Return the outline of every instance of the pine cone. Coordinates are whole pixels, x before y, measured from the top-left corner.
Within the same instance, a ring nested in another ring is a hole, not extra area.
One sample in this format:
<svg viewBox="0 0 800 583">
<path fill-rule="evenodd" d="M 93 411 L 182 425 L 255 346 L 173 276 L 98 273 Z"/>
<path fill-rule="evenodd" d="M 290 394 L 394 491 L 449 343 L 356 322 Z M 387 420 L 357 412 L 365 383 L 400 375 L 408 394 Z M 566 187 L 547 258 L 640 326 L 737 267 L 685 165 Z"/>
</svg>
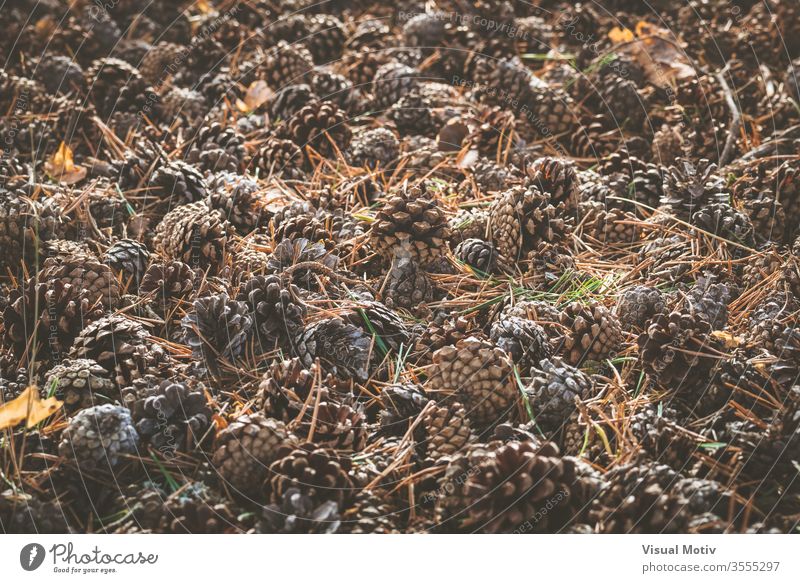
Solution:
<svg viewBox="0 0 800 583">
<path fill-rule="evenodd" d="M 618 350 L 621 341 L 622 331 L 619 321 L 610 311 L 601 304 L 594 302 L 584 305 L 578 302 L 573 302 L 564 308 L 559 319 L 560 324 L 568 330 L 560 349 L 568 363 L 578 366 L 585 361 L 602 361 Z"/>
<path fill-rule="evenodd" d="M 95 361 L 88 359 L 80 359 L 72 360 L 66 359 L 49 371 L 45 384 L 48 392 L 53 391 L 56 397 L 64 402 L 65 409 L 70 413 L 115 399 L 116 387 L 108 372 Z"/>
<path fill-rule="evenodd" d="M 179 261 L 171 261 L 166 263 L 154 263 L 149 266 L 143 277 L 139 290 L 140 294 L 145 295 L 151 294 L 163 307 L 168 305 L 172 301 L 178 301 L 188 298 L 194 289 L 194 274 L 189 266 Z"/>
<path fill-rule="evenodd" d="M 615 312 L 624 330 L 629 331 L 637 329 L 643 329 L 648 321 L 657 314 L 665 311 L 666 305 L 664 294 L 656 288 L 643 286 L 634 286 L 627 289 L 620 295 Z"/>
<path fill-rule="evenodd" d="M 527 376 L 531 369 L 544 359 L 549 359 L 552 354 L 552 349 L 549 338 L 543 328 L 531 320 L 513 316 L 498 318 L 492 325 L 490 333 L 491 340 L 500 348 L 506 352 L 518 368 L 520 375 Z"/>
<path fill-rule="evenodd" d="M 556 433 L 560 432 L 576 408 L 575 399 L 585 400 L 593 396 L 594 390 L 594 385 L 590 377 L 557 357 L 550 360 L 542 360 L 537 367 L 531 371 L 531 382 L 526 390 L 536 417 L 536 423 L 545 431 Z"/>
<path fill-rule="evenodd" d="M 471 444 L 476 441 L 476 437 L 472 431 L 464 408 L 460 403 L 454 402 L 444 406 L 434 405 L 425 416 L 422 421 L 425 438 L 424 444 L 429 458 L 435 462 L 443 458 L 456 455 L 463 451 Z"/>
<path fill-rule="evenodd" d="M 238 491 L 246 495 L 257 494 L 271 474 L 270 464 L 282 455 L 281 448 L 285 446 L 292 446 L 296 440 L 281 421 L 267 418 L 259 414 L 240 416 L 217 435 L 215 450 L 211 461 L 222 478 Z"/>
<path fill-rule="evenodd" d="M 231 172 L 242 171 L 244 159 L 246 154 L 243 137 L 230 127 L 223 128 L 220 124 L 215 122 L 200 129 L 186 153 L 185 158 L 186 162 L 196 166 L 205 171 L 216 172 L 224 170 Z"/>
<path fill-rule="evenodd" d="M 348 146 L 352 136 L 345 114 L 332 102 L 324 102 L 320 104 L 310 104 L 305 106 L 298 111 L 282 125 L 276 137 L 291 140 L 302 150 L 306 152 L 307 147 L 311 147 L 322 156 L 326 158 L 336 157 L 337 152 L 343 152 Z"/>
<path fill-rule="evenodd" d="M 492 243 L 484 241 L 480 239 L 466 239 L 460 243 L 456 248 L 455 253 L 456 258 L 484 274 L 490 274 L 495 271 L 497 262 L 497 253 Z"/>
<path fill-rule="evenodd" d="M 334 317 L 315 322 L 307 326 L 295 340 L 295 350 L 305 367 L 310 368 L 318 358 L 321 363 L 323 370 L 343 380 L 352 377 L 362 382 L 369 377 L 369 354 L 372 341 L 360 328 L 338 317 Z"/>
<path fill-rule="evenodd" d="M 184 333 L 184 340 L 192 349 L 194 359 L 204 363 L 215 374 L 219 373 L 218 358 L 234 361 L 244 350 L 244 346 L 250 334 L 253 321 L 245 302 L 230 300 L 225 292 L 195 300 L 192 311 L 183 318 L 181 323 Z"/>
<path fill-rule="evenodd" d="M 516 407 L 519 394 L 512 370 L 513 366 L 511 360 L 503 350 L 488 342 L 474 337 L 469 337 L 459 341 L 455 346 L 447 346 L 436 351 L 433 355 L 433 366 L 430 372 L 429 390 L 445 397 L 452 396 L 465 405 L 469 417 L 479 427 L 491 425 L 501 421 Z"/>
<path fill-rule="evenodd" d="M 404 308 L 410 310 L 417 309 L 433 299 L 435 289 L 434 284 L 426 272 L 422 270 L 412 258 L 404 254 L 400 254 L 395 259 L 388 273 L 385 291 L 385 302 L 388 308 Z"/>
<path fill-rule="evenodd" d="M 297 489 L 318 504 L 328 501 L 333 501 L 343 506 L 351 500 L 355 493 L 353 483 L 348 475 L 352 465 L 350 459 L 342 456 L 333 450 L 320 448 L 312 444 L 304 444 L 296 448 L 289 446 L 282 446 L 277 454 L 278 458 L 269 468 L 270 475 L 269 486 L 273 503 L 277 503 L 289 489 Z"/>
<path fill-rule="evenodd" d="M 138 288 L 150 260 L 150 252 L 143 243 L 129 239 L 121 239 L 113 244 L 106 252 L 103 262 L 113 269 L 115 273 L 122 275 L 123 281 L 128 281 L 132 283 L 134 290 Z"/>
<path fill-rule="evenodd" d="M 280 503 L 265 506 L 263 512 L 266 523 L 265 532 L 284 534 L 330 534 L 336 532 L 341 524 L 338 505 L 336 501 L 329 500 L 317 505 L 311 498 L 296 488 L 288 488 L 283 494 Z"/>
<path fill-rule="evenodd" d="M 154 242 L 156 249 L 170 259 L 177 259 L 191 266 L 197 266 L 203 269 L 210 267 L 215 268 L 221 263 L 228 244 L 230 225 L 224 220 L 219 211 L 212 211 L 205 202 L 197 202 L 178 207 L 166 214 L 156 228 Z"/>
<path fill-rule="evenodd" d="M 299 288 L 290 283 L 285 283 L 279 275 L 258 275 L 243 283 L 236 300 L 246 303 L 250 309 L 258 338 L 264 346 L 271 346 L 277 342 L 285 345 L 287 341 L 295 336 L 302 327 L 306 309 L 301 299 Z"/>
<path fill-rule="evenodd" d="M 65 458 L 75 460 L 82 471 L 113 468 L 119 464 L 122 456 L 136 454 L 139 440 L 137 432 L 133 425 L 129 411 L 125 408 L 108 404 L 83 409 L 72 418 L 63 433 L 59 448 L 59 454 Z"/>
</svg>

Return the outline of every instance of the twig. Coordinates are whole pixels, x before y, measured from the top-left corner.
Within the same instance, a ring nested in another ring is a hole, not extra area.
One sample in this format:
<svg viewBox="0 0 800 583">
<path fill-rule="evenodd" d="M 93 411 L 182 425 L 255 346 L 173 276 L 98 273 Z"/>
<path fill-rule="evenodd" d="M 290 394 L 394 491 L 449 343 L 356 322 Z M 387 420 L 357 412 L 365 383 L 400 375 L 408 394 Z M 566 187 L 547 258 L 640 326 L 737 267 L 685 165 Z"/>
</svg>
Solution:
<svg viewBox="0 0 800 583">
<path fill-rule="evenodd" d="M 729 127 L 727 139 L 719 160 L 719 166 L 722 167 L 729 163 L 736 137 L 739 131 L 741 120 L 741 113 L 736 105 L 732 91 L 724 78 L 725 72 L 726 74 L 729 68 L 727 64 L 716 76 L 721 85 L 725 95 L 725 99 L 732 115 L 731 123 Z"/>
</svg>

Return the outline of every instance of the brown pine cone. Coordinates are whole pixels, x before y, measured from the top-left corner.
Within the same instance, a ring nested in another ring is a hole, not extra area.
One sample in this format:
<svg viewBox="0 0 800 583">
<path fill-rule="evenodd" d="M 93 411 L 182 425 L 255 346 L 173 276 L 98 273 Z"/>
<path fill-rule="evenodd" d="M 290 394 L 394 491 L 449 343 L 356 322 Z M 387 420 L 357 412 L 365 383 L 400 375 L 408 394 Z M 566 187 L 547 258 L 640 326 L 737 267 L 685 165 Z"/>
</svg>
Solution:
<svg viewBox="0 0 800 583">
<path fill-rule="evenodd" d="M 227 249 L 231 228 L 219 211 L 211 210 L 205 202 L 197 202 L 177 207 L 168 213 L 156 227 L 154 241 L 156 249 L 171 260 L 179 260 L 190 266 L 196 266 L 204 269 L 208 267 L 217 268 L 220 264 Z"/>
<path fill-rule="evenodd" d="M 602 361 L 618 350 L 622 339 L 622 331 L 620 323 L 614 315 L 600 303 L 592 302 L 586 305 L 577 302 L 573 302 L 564 308 L 558 321 L 567 331 L 563 344 L 560 349 L 568 363 L 578 366 L 586 360 L 593 361 Z"/>
<path fill-rule="evenodd" d="M 455 455 L 459 453 L 476 440 L 476 436 L 472 432 L 464 407 L 460 403 L 451 402 L 444 406 L 433 405 L 423 419 L 423 423 L 425 435 L 425 445 L 428 457 L 435 462 L 445 457 Z"/>
<path fill-rule="evenodd" d="M 507 354 L 501 349 L 489 342 L 473 336 L 459 341 L 455 346 L 447 346 L 436 351 L 433 356 L 433 363 L 429 376 L 428 387 L 430 391 L 439 394 L 441 399 L 450 396 L 464 404 L 468 416 L 480 428 L 500 422 L 512 412 L 517 405 L 519 393 L 513 373 L 513 365 Z"/>
<path fill-rule="evenodd" d="M 269 468 L 270 475 L 269 488 L 272 501 L 276 504 L 290 488 L 296 488 L 317 503 L 328 501 L 335 501 L 342 507 L 350 501 L 355 494 L 354 485 L 348 474 L 352 465 L 350 458 L 339 455 L 336 451 L 319 447 L 313 444 L 306 443 L 298 447 L 282 446 L 277 453 L 277 459 Z"/>
</svg>

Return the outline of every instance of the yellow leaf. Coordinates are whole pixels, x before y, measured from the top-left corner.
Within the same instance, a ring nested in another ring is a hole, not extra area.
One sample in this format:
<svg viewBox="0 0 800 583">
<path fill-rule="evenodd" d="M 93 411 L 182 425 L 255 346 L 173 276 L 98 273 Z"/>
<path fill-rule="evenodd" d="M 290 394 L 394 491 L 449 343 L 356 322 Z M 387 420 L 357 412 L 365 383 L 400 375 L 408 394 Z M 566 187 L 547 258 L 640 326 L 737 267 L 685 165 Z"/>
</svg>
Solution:
<svg viewBox="0 0 800 583">
<path fill-rule="evenodd" d="M 250 84 L 245 95 L 243 100 L 237 100 L 237 106 L 239 110 L 245 113 L 254 111 L 269 100 L 273 93 L 265 81 L 261 80 L 257 80 Z"/>
<path fill-rule="evenodd" d="M 617 43 L 629 42 L 634 40 L 634 34 L 630 29 L 622 27 L 615 27 L 609 31 L 608 36 L 612 42 Z"/>
<path fill-rule="evenodd" d="M 741 339 L 735 336 L 730 333 L 725 331 L 718 330 L 712 332 L 711 336 L 722 342 L 724 346 L 728 349 L 732 349 L 736 348 L 741 345 Z"/>
<path fill-rule="evenodd" d="M 74 163 L 72 150 L 62 141 L 57 151 L 45 164 L 45 170 L 49 176 L 55 180 L 64 184 L 74 184 L 85 178 L 88 170 Z"/>
<path fill-rule="evenodd" d="M 29 386 L 15 399 L 0 406 L 0 429 L 13 427 L 26 421 L 26 427 L 30 428 L 52 415 L 60 409 L 64 403 L 52 397 L 41 401 L 37 387 Z"/>
</svg>

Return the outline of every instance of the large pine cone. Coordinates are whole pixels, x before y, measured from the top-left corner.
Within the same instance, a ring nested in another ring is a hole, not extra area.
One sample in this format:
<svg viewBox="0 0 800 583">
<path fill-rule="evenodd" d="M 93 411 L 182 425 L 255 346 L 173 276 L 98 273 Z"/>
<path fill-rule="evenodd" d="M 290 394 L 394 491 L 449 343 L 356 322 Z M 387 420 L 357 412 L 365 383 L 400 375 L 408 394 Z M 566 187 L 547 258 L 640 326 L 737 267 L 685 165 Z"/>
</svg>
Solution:
<svg viewBox="0 0 800 583">
<path fill-rule="evenodd" d="M 54 390 L 57 398 L 64 401 L 65 408 L 69 413 L 98 404 L 106 400 L 111 400 L 115 398 L 116 387 L 108 372 L 95 361 L 88 359 L 80 359 L 72 360 L 66 359 L 49 371 L 45 384 L 48 391 Z"/>
<path fill-rule="evenodd" d="M 194 358 L 203 362 L 215 374 L 219 372 L 217 359 L 221 358 L 233 361 L 244 351 L 244 347 L 251 331 L 252 319 L 244 302 L 229 299 L 225 292 L 195 300 L 192 311 L 181 320 L 185 341 L 192 349 Z"/>
<path fill-rule="evenodd" d="M 278 453 L 278 458 L 269 468 L 270 475 L 269 486 L 272 501 L 277 504 L 289 489 L 297 489 L 318 504 L 327 501 L 335 501 L 342 507 L 355 496 L 354 484 L 348 474 L 352 465 L 350 458 L 342 456 L 333 450 L 321 448 L 313 444 L 306 443 L 296 448 L 283 446 Z"/>
<path fill-rule="evenodd" d="M 519 394 L 513 372 L 513 365 L 507 354 L 501 349 L 489 342 L 475 337 L 469 337 L 459 341 L 455 346 L 447 346 L 436 351 L 433 356 L 433 365 L 430 371 L 429 390 L 445 397 L 452 397 L 464 404 L 467 414 L 476 425 L 483 427 L 500 422 L 516 408 Z"/>
<path fill-rule="evenodd" d="M 281 447 L 294 444 L 296 440 L 295 436 L 289 432 L 281 421 L 267 418 L 260 414 L 240 416 L 217 435 L 215 450 L 211 461 L 223 479 L 236 489 L 246 495 L 257 494 L 271 474 L 269 466 L 280 454 Z"/>
<path fill-rule="evenodd" d="M 592 379 L 582 372 L 566 363 L 556 356 L 550 360 L 543 360 L 539 363 L 538 368 L 531 371 L 531 382 L 526 391 L 536 418 L 536 422 L 543 430 L 556 433 L 561 431 L 576 408 L 575 399 L 585 400 L 593 396 L 594 386 Z"/>
<path fill-rule="evenodd" d="M 155 247 L 169 259 L 181 261 L 193 267 L 204 269 L 209 267 L 217 268 L 223 260 L 223 256 L 227 249 L 231 228 L 219 211 L 211 210 L 205 202 L 198 202 L 177 207 L 167 214 L 156 227 L 154 241 Z"/>
<path fill-rule="evenodd" d="M 559 319 L 560 324 L 567 330 L 563 345 L 560 349 L 568 363 L 578 366 L 586 360 L 593 361 L 602 361 L 615 352 L 619 347 L 621 341 L 622 331 L 618 320 L 610 311 L 601 304 L 595 302 L 585 305 L 578 302 L 571 302 L 562 312 Z"/>
<path fill-rule="evenodd" d="M 72 418 L 63 433 L 58 453 L 66 459 L 74 459 L 82 470 L 108 469 L 114 467 L 122 461 L 122 456 L 136 454 L 139 440 L 129 412 L 126 408 L 109 404 L 104 404 L 85 409 Z"/>
<path fill-rule="evenodd" d="M 449 228 L 444 214 L 437 202 L 426 193 L 424 188 L 414 188 L 405 193 L 398 193 L 388 199 L 377 214 L 371 228 L 370 240 L 375 248 L 389 261 L 398 254 L 410 254 L 423 268 L 442 253 L 446 247 L 445 242 L 449 237 Z"/>
<path fill-rule="evenodd" d="M 368 378 L 369 358 L 371 339 L 362 329 L 338 317 L 334 317 L 314 322 L 306 327 L 295 340 L 295 349 L 303 364 L 309 369 L 318 358 L 324 371 L 344 380 L 351 376 L 362 382 Z"/>
<path fill-rule="evenodd" d="M 284 281 L 282 277 L 275 275 L 257 275 L 245 282 L 239 292 L 237 299 L 246 303 L 250 309 L 259 341 L 266 347 L 270 347 L 276 343 L 285 346 L 289 339 L 293 339 L 302 327 L 306 309 L 300 295 L 300 291 L 294 284 Z"/>
</svg>

